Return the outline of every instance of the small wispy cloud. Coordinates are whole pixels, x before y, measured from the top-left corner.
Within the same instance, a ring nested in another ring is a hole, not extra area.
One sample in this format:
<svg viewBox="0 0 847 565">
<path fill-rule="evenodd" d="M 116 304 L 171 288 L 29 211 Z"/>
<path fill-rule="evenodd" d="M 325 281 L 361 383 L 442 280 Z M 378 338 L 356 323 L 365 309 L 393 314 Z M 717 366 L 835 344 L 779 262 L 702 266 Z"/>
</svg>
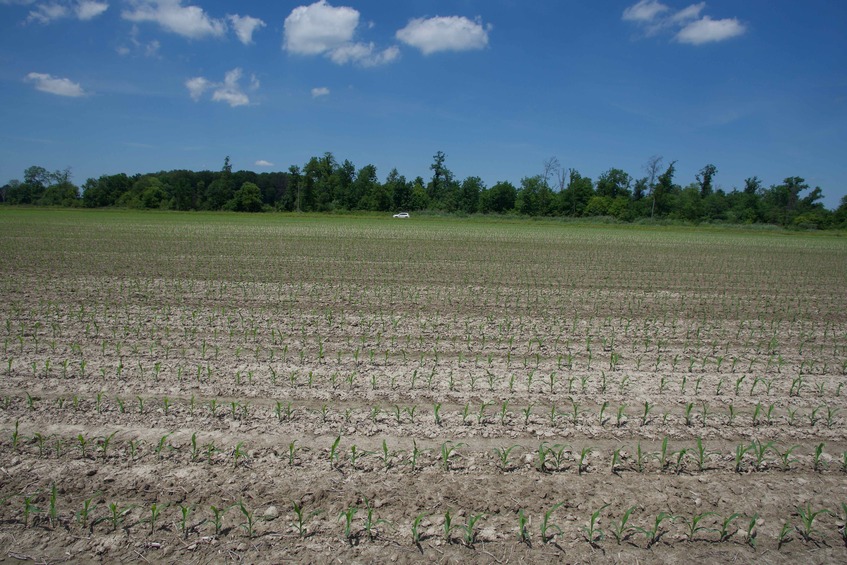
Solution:
<svg viewBox="0 0 847 565">
<path fill-rule="evenodd" d="M 55 77 L 49 74 L 32 72 L 25 77 L 25 81 L 33 83 L 36 89 L 40 91 L 60 96 L 71 97 L 79 97 L 87 95 L 80 84 L 74 82 L 67 78 Z"/>
<path fill-rule="evenodd" d="M 249 16 L 229 15 L 228 18 L 238 38 L 243 44 L 248 45 L 253 42 L 252 35 L 258 29 L 267 26 L 263 20 Z"/>
<path fill-rule="evenodd" d="M 206 92 L 212 91 L 211 100 L 226 103 L 233 107 L 249 105 L 251 100 L 240 83 L 244 73 L 241 68 L 235 68 L 226 73 L 223 82 L 218 83 L 210 81 L 204 77 L 194 77 L 189 79 L 184 83 L 189 92 L 190 97 L 198 102 Z M 251 75 L 248 88 L 253 92 L 261 86 L 255 75 Z"/>
<path fill-rule="evenodd" d="M 49 2 L 37 3 L 29 13 L 25 23 L 33 23 L 48 24 L 61 19 L 69 18 L 73 18 L 84 21 L 90 20 L 102 14 L 109 8 L 109 4 L 105 2 L 92 0 L 78 0 L 74 1 L 60 0 Z M 20 4 L 30 4 L 34 2 L 17 2 Z"/>
<path fill-rule="evenodd" d="M 181 0 L 129 0 L 132 8 L 123 11 L 121 15 L 124 20 L 139 23 L 155 23 L 167 31 L 193 39 L 197 39 L 209 36 L 220 37 L 226 33 L 227 27 L 225 20 L 212 18 L 199 6 L 190 5 L 184 6 Z"/>
<path fill-rule="evenodd" d="M 746 32 L 746 26 L 736 18 L 712 19 L 709 15 L 701 16 L 707 2 L 699 2 L 675 11 L 658 0 L 641 0 L 623 11 L 621 19 L 637 24 L 648 37 L 664 32 L 672 32 L 676 41 L 693 45 L 724 41 L 742 35 Z"/>
<path fill-rule="evenodd" d="M 261 159 L 256 161 L 255 161 L 254 165 L 260 167 L 273 167 L 274 165 L 275 164 L 266 160 Z"/>
<path fill-rule="evenodd" d="M 316 87 L 311 89 L 311 94 L 313 98 L 321 97 L 324 96 L 328 96 L 330 93 L 330 89 L 326 87 Z"/>
</svg>

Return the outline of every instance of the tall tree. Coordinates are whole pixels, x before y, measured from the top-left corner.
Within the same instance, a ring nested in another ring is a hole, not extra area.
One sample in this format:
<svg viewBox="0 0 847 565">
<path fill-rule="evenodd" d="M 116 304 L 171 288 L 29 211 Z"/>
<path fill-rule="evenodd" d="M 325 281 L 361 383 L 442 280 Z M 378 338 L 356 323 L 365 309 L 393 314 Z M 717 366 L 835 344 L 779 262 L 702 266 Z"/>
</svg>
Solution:
<svg viewBox="0 0 847 565">
<path fill-rule="evenodd" d="M 696 180 L 700 187 L 700 194 L 701 198 L 705 198 L 711 194 L 713 190 L 712 180 L 717 173 L 717 168 L 712 164 L 707 164 L 696 174 Z"/>
</svg>

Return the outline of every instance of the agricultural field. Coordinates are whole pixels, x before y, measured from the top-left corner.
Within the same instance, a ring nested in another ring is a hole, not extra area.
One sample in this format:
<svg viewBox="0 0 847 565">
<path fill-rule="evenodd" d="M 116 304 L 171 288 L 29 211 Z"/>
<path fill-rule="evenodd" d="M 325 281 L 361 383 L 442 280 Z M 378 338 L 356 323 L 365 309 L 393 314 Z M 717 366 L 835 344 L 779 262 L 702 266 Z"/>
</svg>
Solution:
<svg viewBox="0 0 847 565">
<path fill-rule="evenodd" d="M 693 562 L 819 563 L 847 561 L 847 239 L 833 235 L 790 235 L 783 232 L 599 226 L 526 221 L 354 217 L 5 210 L 0 211 L 0 560 L 7 562 L 410 562 Z"/>
</svg>

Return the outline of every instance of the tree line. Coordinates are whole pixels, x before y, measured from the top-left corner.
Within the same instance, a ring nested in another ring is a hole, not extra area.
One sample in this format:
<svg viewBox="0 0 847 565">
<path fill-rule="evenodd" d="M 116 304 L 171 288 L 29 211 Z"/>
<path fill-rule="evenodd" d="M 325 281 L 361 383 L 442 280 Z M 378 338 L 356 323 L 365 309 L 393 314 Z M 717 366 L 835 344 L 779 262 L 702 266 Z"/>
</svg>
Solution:
<svg viewBox="0 0 847 565">
<path fill-rule="evenodd" d="M 439 150 L 433 158 L 429 180 L 419 177 L 410 181 L 393 168 L 382 183 L 373 164 L 358 169 L 348 160 L 339 163 L 331 153 L 312 158 L 302 167 L 296 165 L 283 172 L 233 171 L 229 156 L 220 171 L 175 170 L 129 176 L 123 173 L 90 178 L 79 188 L 70 181 L 70 169 L 52 172 L 35 165 L 25 170 L 23 180 L 12 180 L 0 189 L 0 201 L 6 204 L 100 208 L 120 207 L 141 209 L 328 212 L 337 211 L 428 211 L 459 214 L 517 214 L 527 216 L 610 217 L 627 223 L 644 219 L 743 224 L 759 223 L 804 228 L 847 228 L 847 195 L 834 212 L 826 209 L 821 202 L 822 192 L 819 186 L 811 189 L 802 177 L 788 177 L 780 184 L 767 187 L 755 176 L 745 179 L 743 187 L 726 191 L 714 185 L 718 169 L 710 163 L 703 167 L 685 187 L 675 180 L 676 163 L 654 155 L 645 164 L 642 177 L 636 178 L 619 168 L 610 168 L 594 180 L 561 166 L 555 157 L 544 161 L 541 174 L 522 178 L 518 187 L 504 180 L 489 187 L 477 175 L 458 180 L 446 165 L 446 155 Z"/>
</svg>

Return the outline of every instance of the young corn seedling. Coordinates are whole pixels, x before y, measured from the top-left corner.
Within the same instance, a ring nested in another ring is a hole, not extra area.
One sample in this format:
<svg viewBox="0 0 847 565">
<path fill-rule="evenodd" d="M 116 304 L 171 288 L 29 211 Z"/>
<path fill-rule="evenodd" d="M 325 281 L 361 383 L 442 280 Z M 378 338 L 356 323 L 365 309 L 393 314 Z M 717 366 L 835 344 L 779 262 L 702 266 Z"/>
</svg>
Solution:
<svg viewBox="0 0 847 565">
<path fill-rule="evenodd" d="M 82 508 L 76 513 L 76 519 L 78 524 L 83 528 L 88 528 L 88 524 L 89 518 L 91 514 L 96 507 L 96 503 L 94 501 L 94 497 L 90 497 L 92 498 L 85 499 L 82 504 Z"/>
<path fill-rule="evenodd" d="M 755 447 L 751 444 L 746 446 L 743 444 L 738 444 L 736 447 L 734 463 L 734 469 L 736 473 L 741 473 L 743 470 L 743 466 L 744 458 L 748 452 L 749 452 Z"/>
<path fill-rule="evenodd" d="M 102 456 L 104 460 L 108 458 L 108 451 L 112 440 L 117 433 L 116 431 L 111 434 L 102 438 L 101 440 L 100 447 L 102 451 Z"/>
<path fill-rule="evenodd" d="M 247 533 L 249 540 L 255 537 L 255 520 L 254 512 L 249 510 L 244 504 L 242 500 L 239 504 L 239 508 L 241 512 L 245 518 L 245 522 L 240 525 Z"/>
<path fill-rule="evenodd" d="M 36 507 L 34 503 L 37 495 L 23 495 L 23 504 L 22 517 L 24 528 L 28 528 L 30 524 L 30 520 L 29 519 L 31 514 L 35 514 L 44 512 L 40 508 Z"/>
<path fill-rule="evenodd" d="M 647 425 L 650 411 L 653 407 L 648 401 L 644 401 L 644 408 L 641 420 L 641 425 L 642 427 Z"/>
<path fill-rule="evenodd" d="M 701 437 L 698 437 L 696 441 L 696 448 L 692 450 L 695 454 L 695 458 L 697 462 L 698 467 L 698 471 L 703 472 L 706 468 L 707 463 L 710 456 L 716 454 L 713 452 L 707 451 Z"/>
<path fill-rule="evenodd" d="M 529 547 L 531 547 L 531 536 L 529 530 L 529 521 L 522 508 L 518 511 L 518 539 L 520 543 L 524 543 Z"/>
<path fill-rule="evenodd" d="M 605 536 L 603 531 L 598 524 L 600 513 L 610 504 L 605 504 L 590 515 L 588 523 L 582 527 L 583 533 L 584 531 L 586 541 L 593 547 L 598 548 L 598 542 L 603 540 Z"/>
<path fill-rule="evenodd" d="M 580 452 L 580 456 L 578 464 L 578 474 L 580 475 L 584 472 L 588 472 L 588 456 L 591 452 L 592 448 L 589 446 L 584 446 Z"/>
<path fill-rule="evenodd" d="M 780 466 L 781 471 L 789 471 L 792 463 L 796 463 L 798 460 L 792 457 L 792 454 L 795 449 L 799 448 L 799 445 L 794 445 L 781 452 L 776 446 L 772 448 L 779 458 Z"/>
<path fill-rule="evenodd" d="M 210 505 L 210 509 L 212 513 L 212 520 L 214 528 L 214 535 L 216 538 L 220 536 L 222 529 L 224 515 L 232 508 L 232 506 L 219 508 L 214 505 Z"/>
<path fill-rule="evenodd" d="M 563 530 L 557 525 L 550 523 L 550 519 L 553 513 L 565 503 L 560 501 L 544 513 L 540 526 L 540 531 L 542 543 L 546 544 L 553 540 L 556 534 L 561 535 Z M 552 531 L 556 532 L 550 535 L 551 530 Z"/>
<path fill-rule="evenodd" d="M 610 469 L 611 474 L 619 475 L 619 471 L 618 466 L 620 462 L 620 457 L 621 457 L 620 453 L 623 447 L 619 447 L 613 451 Z"/>
<path fill-rule="evenodd" d="M 674 469 L 674 473 L 678 475 L 683 471 L 684 461 L 688 453 L 688 448 L 683 448 L 671 454 L 676 456 L 676 459 Z"/>
<path fill-rule="evenodd" d="M 299 538 L 306 538 L 308 535 L 307 522 L 312 518 L 320 514 L 322 510 L 314 510 L 309 513 L 305 512 L 303 502 L 292 501 L 293 510 L 296 517 L 295 528 L 296 526 Z"/>
<path fill-rule="evenodd" d="M 233 463 L 233 468 L 237 468 L 240 461 L 245 460 L 247 456 L 246 452 L 243 448 L 243 442 L 238 442 L 234 449 L 232 453 Z"/>
<path fill-rule="evenodd" d="M 179 505 L 180 513 L 180 530 L 182 533 L 184 539 L 188 539 L 189 530 L 191 529 L 190 525 L 189 520 L 190 515 L 193 508 L 189 505 Z"/>
<path fill-rule="evenodd" d="M 774 442 L 768 442 L 763 444 L 760 440 L 754 440 L 751 446 L 751 450 L 755 458 L 754 467 L 755 471 L 761 471 L 764 463 L 764 458 L 768 451 L 772 450 Z"/>
<path fill-rule="evenodd" d="M 738 513 L 732 513 L 721 521 L 718 531 L 719 535 L 719 541 L 722 542 L 727 541 L 737 530 L 730 532 L 729 530 L 734 522 L 742 515 Z"/>
<path fill-rule="evenodd" d="M 815 447 L 815 452 L 813 456 L 813 468 L 815 472 L 822 472 L 825 465 L 825 463 L 822 459 L 823 449 L 825 444 L 822 442 Z"/>
<path fill-rule="evenodd" d="M 503 472 L 507 472 L 511 469 L 511 465 L 509 459 L 510 454 L 515 448 L 520 447 L 516 444 L 509 447 L 497 448 L 492 449 L 497 457 L 497 465 L 499 469 Z"/>
<path fill-rule="evenodd" d="M 634 527 L 635 531 L 644 535 L 647 539 L 647 548 L 649 548 L 656 544 L 666 532 L 662 527 L 662 523 L 666 520 L 674 521 L 674 516 L 669 513 L 661 512 L 655 517 L 653 525 L 649 529 L 638 527 Z"/>
<path fill-rule="evenodd" d="M 421 550 L 420 544 L 424 539 L 424 534 L 421 530 L 421 524 L 424 519 L 429 515 L 426 514 L 420 514 L 416 516 L 411 525 L 411 533 L 412 543 Z"/>
<path fill-rule="evenodd" d="M 344 520 L 344 538 L 352 546 L 358 533 L 353 530 L 353 518 L 355 518 L 356 514 L 359 510 L 356 506 L 348 506 L 346 510 L 342 511 L 338 516 L 338 520 Z"/>
<path fill-rule="evenodd" d="M 365 504 L 365 508 L 366 512 L 364 528 L 369 540 L 373 541 L 378 535 L 378 527 L 380 524 L 391 525 L 387 520 L 376 517 L 374 513 L 374 506 L 367 498 L 363 496 L 363 500 Z"/>
<path fill-rule="evenodd" d="M 713 528 L 709 528 L 700 524 L 703 519 L 716 514 L 713 512 L 703 512 L 705 513 L 695 514 L 689 519 L 681 517 L 686 529 L 685 533 L 688 541 L 694 541 L 694 538 L 698 532 L 702 531 L 707 532 L 716 530 Z"/>
<path fill-rule="evenodd" d="M 626 408 L 626 404 L 622 404 L 618 408 L 616 416 L 616 421 L 615 425 L 617 428 L 621 428 L 624 422 L 624 412 Z"/>
<path fill-rule="evenodd" d="M 134 506 L 122 508 L 116 503 L 111 503 L 108 505 L 109 515 L 98 520 L 95 524 L 100 521 L 107 521 L 111 523 L 112 527 L 112 532 L 116 532 L 122 525 L 126 517 L 132 510 Z"/>
<path fill-rule="evenodd" d="M 445 512 L 444 516 L 443 529 L 445 540 L 448 544 L 452 542 L 452 532 L 455 527 L 452 523 L 452 517 L 449 507 Z"/>
<path fill-rule="evenodd" d="M 473 514 L 469 515 L 466 524 L 459 524 L 454 527 L 462 531 L 462 540 L 466 547 L 473 547 L 476 540 L 477 533 L 475 528 L 476 524 L 480 519 L 484 518 L 484 514 L 480 513 L 481 514 Z"/>
<path fill-rule="evenodd" d="M 813 512 L 810 501 L 805 508 L 799 507 L 796 508 L 796 512 L 800 519 L 800 524 L 794 527 L 806 543 L 812 540 L 812 536 L 819 533 L 814 527 L 814 522 L 820 514 L 825 514 L 832 515 L 832 512 L 826 509 L 821 509 Z"/>
<path fill-rule="evenodd" d="M 647 455 L 642 449 L 640 441 L 639 441 L 636 448 L 635 453 L 636 454 L 634 462 L 636 471 L 639 473 L 643 473 L 644 469 L 644 463 L 647 457 Z"/>
<path fill-rule="evenodd" d="M 759 513 L 755 513 L 748 517 L 748 521 L 747 526 L 745 533 L 746 542 L 754 549 L 756 548 L 757 538 L 757 524 L 759 517 Z"/>
<path fill-rule="evenodd" d="M 618 545 L 619 545 L 635 532 L 635 528 L 629 525 L 628 523 L 632 513 L 636 508 L 636 506 L 632 506 L 627 509 L 619 520 L 612 522 L 610 530 Z"/>
<path fill-rule="evenodd" d="M 790 523 L 786 522 L 783 525 L 778 535 L 777 542 L 778 540 L 778 550 L 780 550 L 783 545 L 791 541 L 791 533 L 793 529 Z"/>
<path fill-rule="evenodd" d="M 150 507 L 150 514 L 149 518 L 142 520 L 150 523 L 150 536 L 155 532 L 155 526 L 158 519 L 161 513 L 162 508 L 156 503 L 152 503 Z"/>
<path fill-rule="evenodd" d="M 451 466 L 451 457 L 456 451 L 456 449 L 464 445 L 463 443 L 459 443 L 454 445 L 452 441 L 449 440 L 442 443 L 440 450 L 441 455 L 442 465 L 445 471 L 449 471 Z"/>
<path fill-rule="evenodd" d="M 339 434 L 336 438 L 330 448 L 329 453 L 329 457 L 330 469 L 334 469 L 338 461 L 338 448 L 340 441 L 341 437 Z"/>
</svg>

